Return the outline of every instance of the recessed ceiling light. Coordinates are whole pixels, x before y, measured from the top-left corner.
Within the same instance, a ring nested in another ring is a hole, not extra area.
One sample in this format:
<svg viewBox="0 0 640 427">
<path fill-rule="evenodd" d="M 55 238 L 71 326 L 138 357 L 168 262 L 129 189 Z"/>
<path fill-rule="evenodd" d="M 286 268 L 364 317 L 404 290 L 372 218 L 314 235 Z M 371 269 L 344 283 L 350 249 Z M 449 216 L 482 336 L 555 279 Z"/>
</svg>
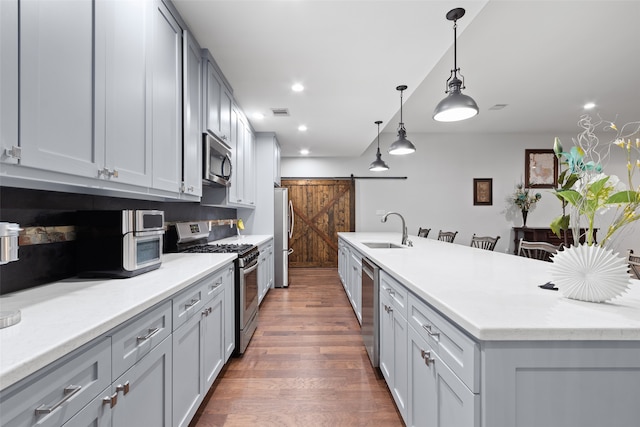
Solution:
<svg viewBox="0 0 640 427">
<path fill-rule="evenodd" d="M 311 152 L 307 149 L 302 149 L 298 152 L 302 155 L 307 155 Z"/>
<path fill-rule="evenodd" d="M 261 120 L 265 118 L 264 114 L 260 113 L 261 112 L 257 112 L 253 114 L 252 117 L 257 120 Z"/>
<path fill-rule="evenodd" d="M 307 126 L 305 125 L 300 125 L 298 128 L 299 131 L 303 132 L 307 131 Z"/>
<path fill-rule="evenodd" d="M 304 86 L 301 84 L 300 83 L 296 83 L 291 86 L 291 89 L 295 92 L 300 92 L 304 90 Z"/>
<path fill-rule="evenodd" d="M 593 109 L 596 105 L 595 103 L 591 102 L 587 103 L 582 107 L 587 110 Z"/>
</svg>

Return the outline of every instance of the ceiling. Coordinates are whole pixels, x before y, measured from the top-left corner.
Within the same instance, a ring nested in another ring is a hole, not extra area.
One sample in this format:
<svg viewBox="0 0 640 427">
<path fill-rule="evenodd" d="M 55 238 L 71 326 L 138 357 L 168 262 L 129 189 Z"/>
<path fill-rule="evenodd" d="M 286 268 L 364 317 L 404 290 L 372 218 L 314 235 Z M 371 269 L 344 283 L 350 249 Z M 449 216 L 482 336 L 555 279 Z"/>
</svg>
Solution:
<svg viewBox="0 0 640 427">
<path fill-rule="evenodd" d="M 376 120 L 382 120 L 381 148 L 384 152 L 394 140 L 399 120 L 400 94 L 395 88 L 402 83 L 409 87 L 404 94 L 403 118 L 409 141 L 416 133 L 577 133 L 576 123 L 587 101 L 597 103 L 595 111 L 605 118 L 624 122 L 640 119 L 640 1 L 585 0 L 551 1 L 508 0 L 420 1 L 414 0 L 172 0 L 203 48 L 208 48 L 231 85 L 234 96 L 256 131 L 275 131 L 285 156 L 299 156 L 299 149 L 308 148 L 311 156 L 360 156 L 376 139 Z M 444 96 L 445 83 L 453 65 L 453 24 L 444 17 L 453 7 L 465 7 L 466 15 L 458 21 L 458 65 L 466 79 L 464 93 L 473 97 L 480 107 L 480 115 L 462 122 L 438 123 L 431 118 L 434 107 Z M 288 108 L 289 117 L 273 117 L 272 108 Z M 305 86 L 304 92 L 292 92 L 291 84 L 298 82 Z M 252 117 L 256 112 L 266 115 L 261 121 Z M 301 123 L 309 127 L 305 133 L 297 130 Z M 496 104 L 508 105 L 500 110 L 489 109 Z"/>
</svg>

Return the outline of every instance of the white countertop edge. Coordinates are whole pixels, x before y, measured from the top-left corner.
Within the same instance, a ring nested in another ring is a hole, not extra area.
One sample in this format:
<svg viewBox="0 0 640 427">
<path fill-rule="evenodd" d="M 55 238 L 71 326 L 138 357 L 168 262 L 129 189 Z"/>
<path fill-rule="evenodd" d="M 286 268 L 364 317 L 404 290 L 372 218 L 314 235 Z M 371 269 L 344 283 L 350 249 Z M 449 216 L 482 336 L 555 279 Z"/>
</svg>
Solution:
<svg viewBox="0 0 640 427">
<path fill-rule="evenodd" d="M 163 254 L 163 263 L 160 268 L 128 279 L 111 279 L 96 281 L 74 278 L 68 279 L 0 297 L 3 309 L 20 309 L 22 313 L 21 323 L 0 330 L 0 390 L 3 390 L 44 367 L 106 333 L 207 276 L 235 259 L 237 254 Z M 46 318 L 53 319 L 66 316 L 73 311 L 73 301 L 63 301 L 56 307 L 56 293 L 62 301 L 67 299 L 64 293 L 74 293 L 85 283 L 94 288 L 87 292 L 96 293 L 96 310 L 85 306 L 85 312 L 99 313 L 99 308 L 103 303 L 99 293 L 111 294 L 129 286 L 133 287 L 140 286 L 137 293 L 147 296 L 133 301 L 123 301 L 121 307 L 113 307 L 111 315 L 92 315 L 90 319 L 76 319 L 76 324 L 65 330 L 38 335 L 34 322 L 46 323 Z M 30 306 L 30 300 L 37 300 L 34 304 Z M 35 336 L 29 340 L 28 334 Z M 180 264 L 187 264 L 184 269 Z M 35 317 L 39 318 L 34 321 L 30 320 Z M 47 311 L 44 315 L 40 311 Z"/>
<path fill-rule="evenodd" d="M 229 237 L 217 240 L 211 243 L 232 244 L 250 244 L 258 246 L 268 242 L 269 240 L 273 239 L 273 235 L 248 235 L 240 234 L 242 235 Z"/>
</svg>

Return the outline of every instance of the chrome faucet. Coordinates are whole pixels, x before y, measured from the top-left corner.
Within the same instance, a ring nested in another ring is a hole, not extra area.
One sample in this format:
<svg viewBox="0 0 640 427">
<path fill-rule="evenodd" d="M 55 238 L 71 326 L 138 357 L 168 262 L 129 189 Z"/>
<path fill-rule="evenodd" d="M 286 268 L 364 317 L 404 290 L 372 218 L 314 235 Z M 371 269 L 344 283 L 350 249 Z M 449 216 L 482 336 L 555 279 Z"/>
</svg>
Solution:
<svg viewBox="0 0 640 427">
<path fill-rule="evenodd" d="M 399 216 L 402 222 L 402 240 L 401 244 L 406 245 L 411 242 L 408 242 L 408 234 L 406 225 L 405 221 L 403 217 L 400 213 L 394 212 L 388 212 L 382 217 L 381 222 L 384 223 L 386 222 L 389 215 L 395 215 Z"/>
</svg>

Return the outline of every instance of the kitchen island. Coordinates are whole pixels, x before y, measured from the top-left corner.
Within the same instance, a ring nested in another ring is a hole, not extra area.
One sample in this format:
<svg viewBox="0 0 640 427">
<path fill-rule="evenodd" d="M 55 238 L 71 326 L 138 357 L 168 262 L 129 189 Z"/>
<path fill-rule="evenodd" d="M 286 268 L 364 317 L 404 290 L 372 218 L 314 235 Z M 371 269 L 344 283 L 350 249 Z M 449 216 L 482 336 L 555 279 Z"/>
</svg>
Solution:
<svg viewBox="0 0 640 427">
<path fill-rule="evenodd" d="M 463 410 L 466 415 L 466 425 L 493 427 L 534 426 L 635 426 L 640 422 L 640 281 L 634 280 L 628 292 L 608 303 L 598 304 L 566 299 L 559 292 L 538 288 L 550 280 L 548 263 L 540 261 L 412 236 L 413 247 L 373 249 L 363 244 L 369 242 L 402 242 L 400 233 L 339 233 L 340 243 L 347 246 L 352 258 L 367 257 L 381 268 L 380 314 L 381 334 L 384 335 L 384 318 L 393 312 L 393 345 L 407 348 L 405 354 L 396 352 L 395 356 L 408 366 L 408 372 L 398 371 L 391 391 L 408 425 L 445 425 Z M 381 348 L 381 368 L 384 372 L 382 360 L 385 349 Z M 443 373 L 438 373 L 434 367 L 443 366 Z"/>
</svg>

